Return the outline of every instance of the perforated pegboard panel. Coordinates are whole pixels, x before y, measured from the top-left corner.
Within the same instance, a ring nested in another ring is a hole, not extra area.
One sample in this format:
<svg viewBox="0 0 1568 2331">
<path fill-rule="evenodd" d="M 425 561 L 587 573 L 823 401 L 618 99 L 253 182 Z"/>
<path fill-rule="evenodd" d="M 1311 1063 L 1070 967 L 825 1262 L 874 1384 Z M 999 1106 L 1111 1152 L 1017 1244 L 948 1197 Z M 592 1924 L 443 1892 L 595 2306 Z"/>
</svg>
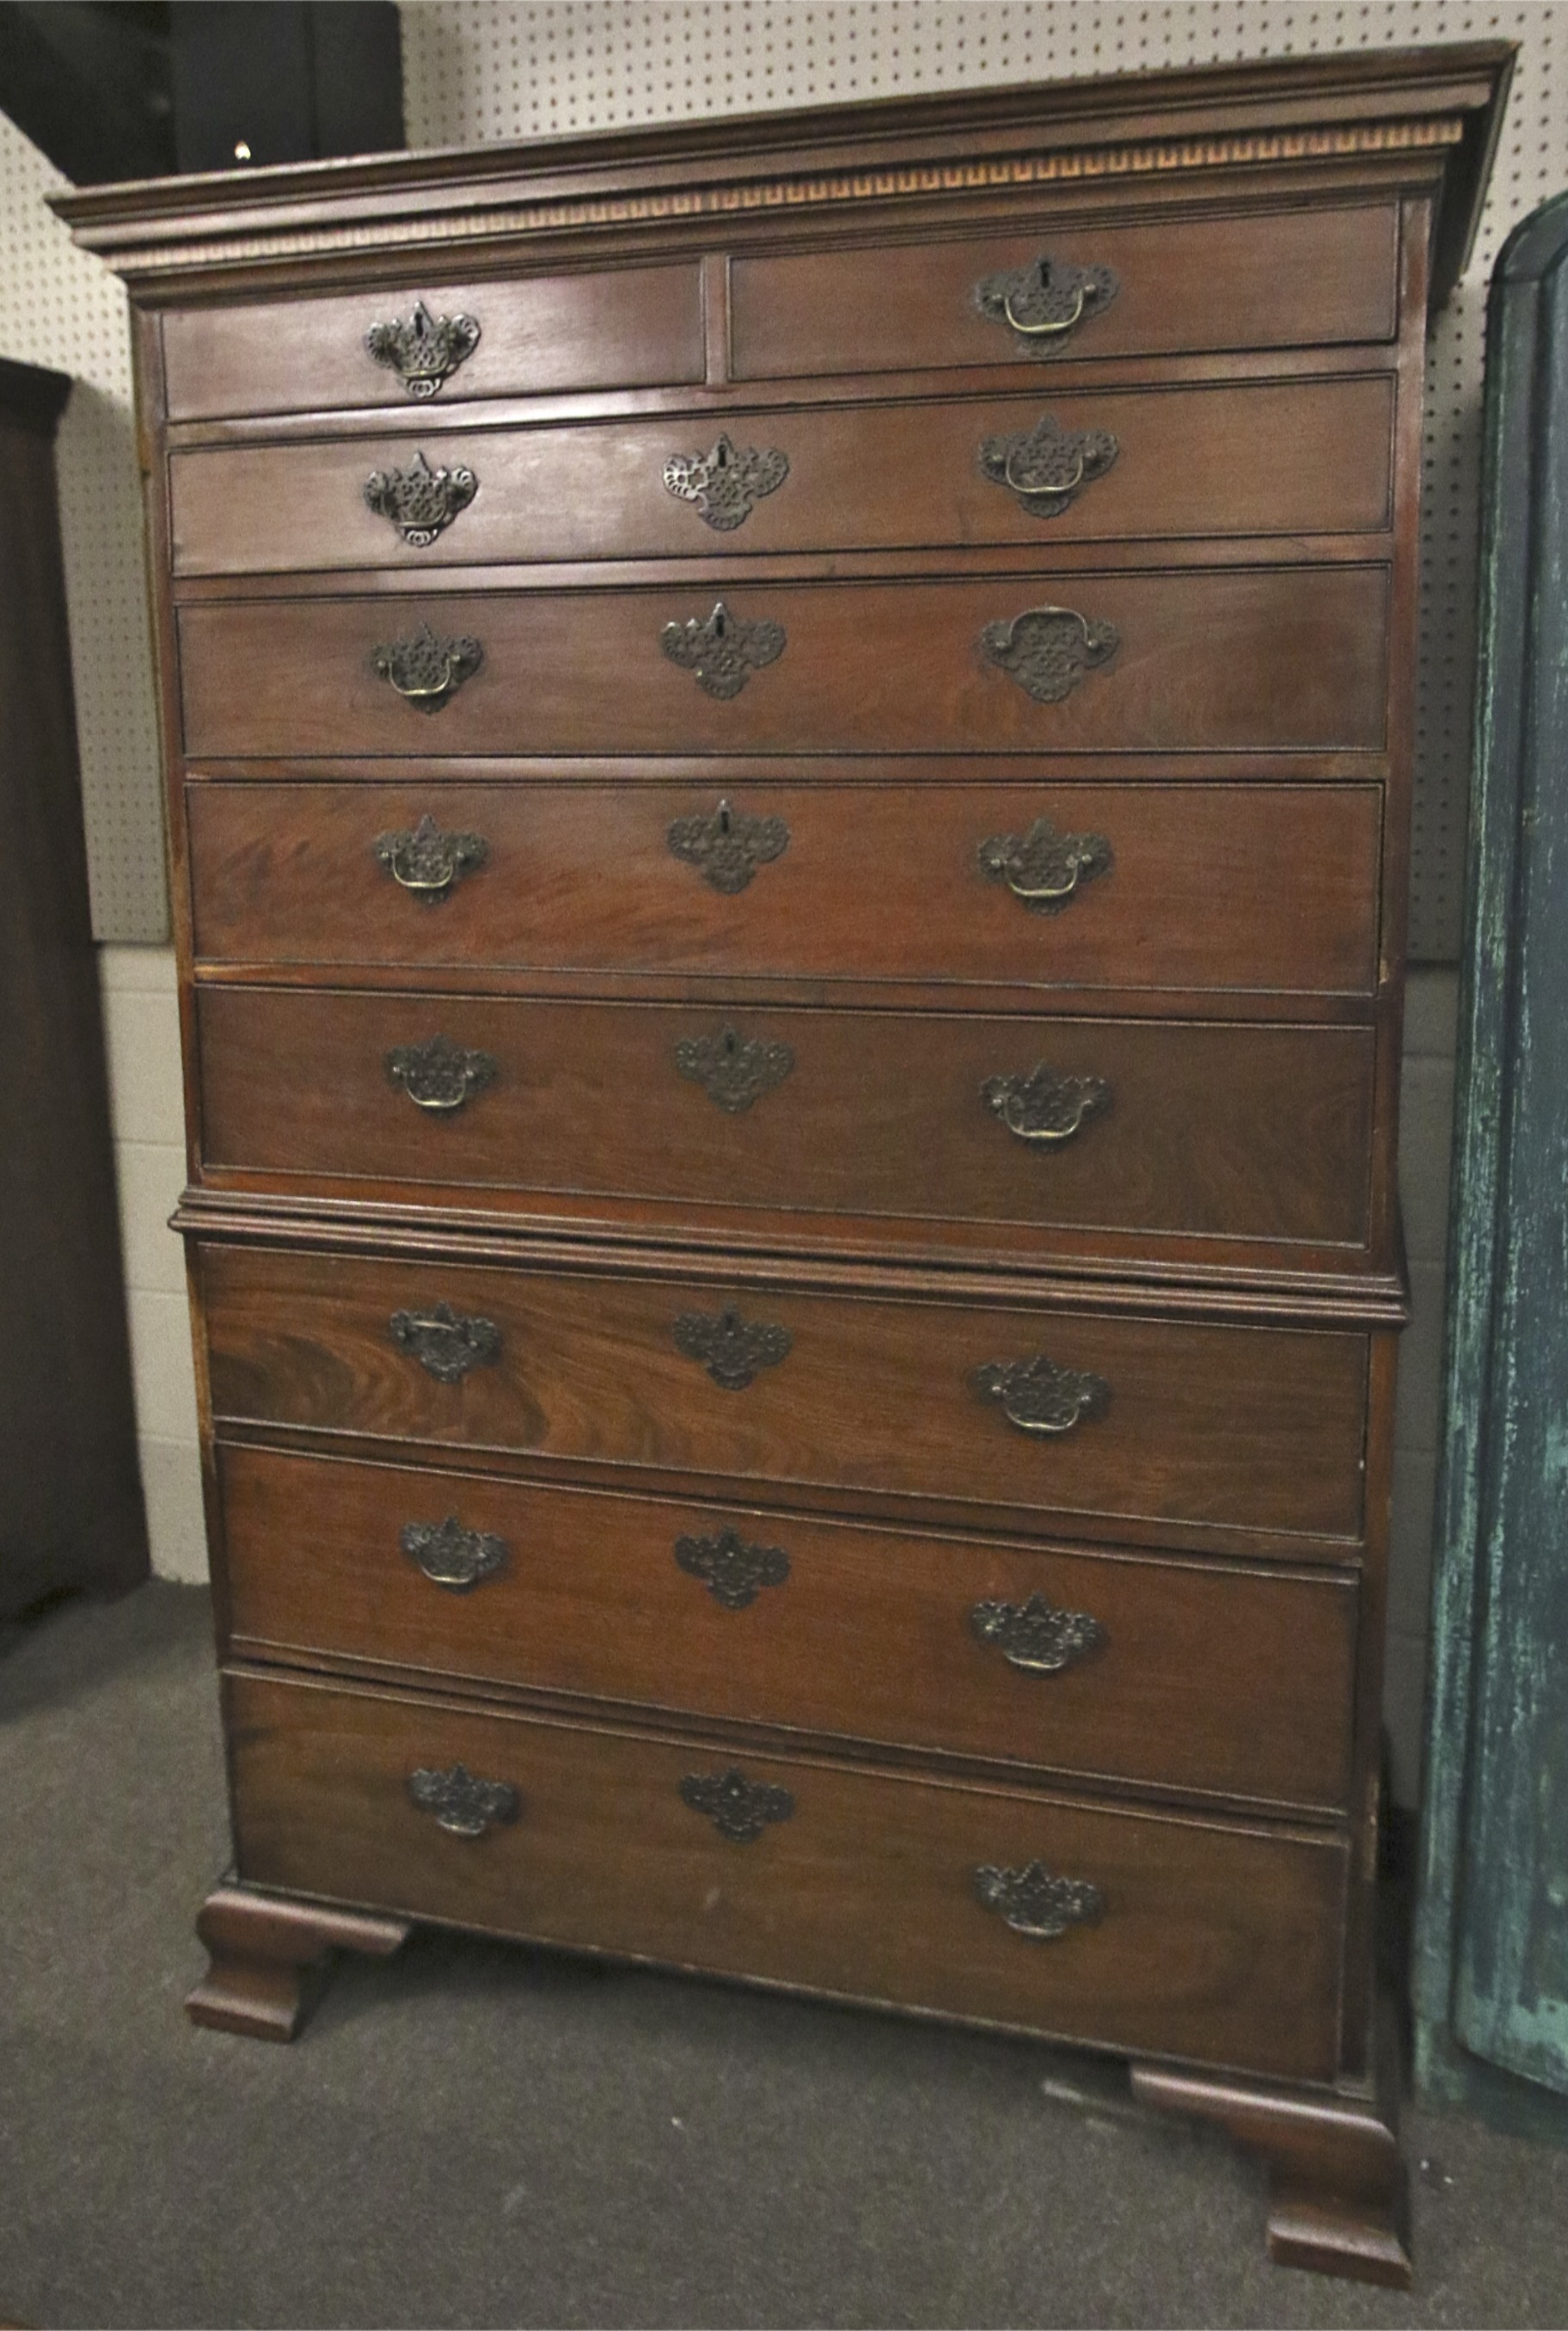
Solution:
<svg viewBox="0 0 1568 2331">
<path fill-rule="evenodd" d="M 0 355 L 69 373 L 75 380 L 56 441 L 62 524 L 94 929 L 100 940 L 160 941 L 168 932 L 160 785 L 125 294 L 117 279 L 94 257 L 73 247 L 69 230 L 46 208 L 45 193 L 67 182 L 6 117 L 0 119 Z"/>
<path fill-rule="evenodd" d="M 1443 0 L 1370 0 L 1370 5 L 1305 7 L 1267 0 L 1186 0 L 1184 5 L 1132 6 L 1074 0 L 707 0 L 707 5 L 670 5 L 665 0 L 402 0 L 407 132 L 412 145 L 457 144 L 991 82 L 1093 74 L 1333 49 L 1506 37 L 1522 49 L 1488 203 L 1470 271 L 1435 330 L 1430 359 L 1411 945 L 1418 961 L 1456 957 L 1462 898 L 1472 686 L 1478 441 L 1485 285 L 1499 245 L 1518 219 L 1568 183 L 1568 6 L 1540 0 L 1497 7 L 1445 5 Z"/>
</svg>

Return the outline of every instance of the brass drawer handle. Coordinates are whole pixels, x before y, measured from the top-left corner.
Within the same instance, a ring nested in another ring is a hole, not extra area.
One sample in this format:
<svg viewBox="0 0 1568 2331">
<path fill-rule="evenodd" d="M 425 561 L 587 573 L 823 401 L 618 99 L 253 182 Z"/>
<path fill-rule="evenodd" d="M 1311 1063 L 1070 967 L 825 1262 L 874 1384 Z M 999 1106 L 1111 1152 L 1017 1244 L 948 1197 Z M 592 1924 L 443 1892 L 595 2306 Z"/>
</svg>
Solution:
<svg viewBox="0 0 1568 2331">
<path fill-rule="evenodd" d="M 437 1382 L 457 1384 L 476 1365 L 494 1364 L 499 1357 L 502 1337 L 497 1326 L 487 1318 L 458 1314 L 443 1300 L 426 1315 L 403 1310 L 393 1315 L 388 1324 L 392 1340 L 399 1348 L 410 1354 Z"/>
<path fill-rule="evenodd" d="M 494 1083 L 499 1072 L 497 1060 L 486 1051 L 463 1049 L 441 1033 L 424 1042 L 391 1048 L 384 1056 L 384 1070 L 389 1084 L 403 1090 L 416 1106 L 431 1112 L 446 1113 L 461 1109 L 473 1094 Z"/>
<path fill-rule="evenodd" d="M 1036 819 L 1025 835 L 1002 834 L 987 838 L 977 846 L 978 867 L 987 880 L 1003 883 L 1031 913 L 1054 914 L 1062 911 L 1084 884 L 1110 871 L 1115 861 L 1109 840 L 1097 833 L 1064 833 L 1058 831 L 1047 816 Z"/>
<path fill-rule="evenodd" d="M 743 524 L 758 500 L 774 493 L 788 478 L 790 463 L 782 450 L 736 449 L 727 434 L 722 433 L 708 453 L 670 457 L 663 465 L 663 483 L 671 496 L 695 504 L 700 517 L 713 530 L 730 531 Z"/>
<path fill-rule="evenodd" d="M 1042 254 L 1026 268 L 1003 271 L 981 280 L 974 287 L 974 300 L 981 313 L 1009 327 L 1031 354 L 1048 354 L 1084 322 L 1104 311 L 1119 291 L 1119 278 L 1110 267 L 1097 263 L 1082 267 Z"/>
<path fill-rule="evenodd" d="M 691 671 L 705 693 L 725 701 L 738 696 L 753 671 L 773 663 L 783 652 L 787 642 L 783 625 L 769 620 L 747 621 L 734 617 L 720 600 L 706 619 L 667 623 L 660 635 L 664 655 L 681 668 Z"/>
<path fill-rule="evenodd" d="M 1087 618 L 1078 611 L 1045 604 L 985 625 L 978 643 L 986 660 L 1013 679 L 1035 701 L 1045 703 L 1059 702 L 1069 696 L 1088 671 L 1108 663 L 1119 645 L 1119 633 L 1110 622 Z"/>
<path fill-rule="evenodd" d="M 429 905 L 445 899 L 464 874 L 480 870 L 488 861 L 489 848 L 484 839 L 475 833 L 442 831 L 429 813 L 424 813 L 413 830 L 388 831 L 376 836 L 372 845 L 373 856 L 394 881 Z"/>
<path fill-rule="evenodd" d="M 441 709 L 461 684 L 480 668 L 484 654 L 479 640 L 467 636 L 441 641 L 424 623 L 414 634 L 376 645 L 372 652 L 372 667 L 400 696 L 427 714 Z"/>
<path fill-rule="evenodd" d="M 791 1351 L 794 1340 L 789 1329 L 775 1324 L 744 1320 L 736 1307 L 727 1307 L 718 1316 L 692 1312 L 679 1315 L 670 1331 L 676 1346 L 684 1356 L 698 1362 L 720 1388 L 736 1392 L 748 1387 L 761 1369 L 779 1365 Z"/>
<path fill-rule="evenodd" d="M 718 1534 L 706 1537 L 682 1536 L 674 1544 L 674 1558 L 680 1570 L 704 1584 L 714 1599 L 728 1611 L 739 1611 L 750 1605 L 763 1588 L 783 1584 L 790 1575 L 790 1561 L 784 1549 L 745 1541 L 732 1526 L 726 1526 Z"/>
<path fill-rule="evenodd" d="M 975 1894 L 982 1907 L 1000 1916 L 1010 1928 L 1030 1941 L 1050 1941 L 1061 1937 L 1071 1925 L 1098 1925 L 1104 1913 L 1104 1898 L 1099 1889 L 1088 1881 L 1054 1876 L 1037 1860 L 1017 1869 L 988 1865 L 976 1867 L 973 1873 Z"/>
<path fill-rule="evenodd" d="M 432 469 L 421 450 L 408 468 L 373 472 L 363 486 L 364 501 L 373 513 L 386 518 L 410 548 L 428 547 L 473 500 L 480 483 L 472 470 L 465 466 Z"/>
<path fill-rule="evenodd" d="M 1091 1118 L 1108 1110 L 1113 1090 L 1102 1077 L 1060 1074 L 1042 1061 L 1027 1074 L 995 1075 L 986 1080 L 980 1089 L 983 1100 L 1013 1137 L 1033 1146 L 1061 1146 L 1073 1139 Z"/>
<path fill-rule="evenodd" d="M 781 816 L 758 816 L 733 809 L 727 799 L 721 799 L 715 812 L 677 819 L 667 828 L 667 845 L 672 856 L 696 868 L 708 887 L 725 895 L 736 895 L 749 886 L 759 866 L 774 862 L 787 850 L 791 837 L 787 823 Z"/>
<path fill-rule="evenodd" d="M 733 1843 L 754 1841 L 767 1825 L 789 1819 L 795 1808 L 791 1792 L 778 1785 L 748 1781 L 738 1769 L 732 1767 L 717 1775 L 685 1775 L 679 1784 L 679 1794 L 688 1807 L 711 1820 L 721 1835 Z"/>
<path fill-rule="evenodd" d="M 395 371 L 408 395 L 419 401 L 431 399 L 472 352 L 481 335 L 479 320 L 464 313 L 453 318 L 433 318 L 422 300 L 415 302 L 411 319 L 377 322 L 366 332 L 365 345 L 373 360 Z"/>
<path fill-rule="evenodd" d="M 519 1810 L 518 1792 L 508 1783 L 477 1778 L 460 1762 L 446 1771 L 423 1767 L 410 1775 L 406 1786 L 416 1808 L 432 1815 L 441 1829 L 459 1838 L 478 1839 L 490 1827 L 514 1821 Z"/>
<path fill-rule="evenodd" d="M 1000 1600 L 981 1601 L 972 1607 L 969 1616 L 972 1632 L 979 1641 L 994 1646 L 1012 1667 L 1032 1675 L 1058 1674 L 1104 1647 L 1109 1639 L 1105 1626 L 1088 1614 L 1055 1608 L 1041 1593 L 1035 1592 L 1021 1605 Z"/>
<path fill-rule="evenodd" d="M 400 1549 L 432 1583 L 456 1593 L 467 1592 L 500 1570 L 508 1558 L 508 1546 L 500 1537 L 465 1528 L 453 1514 L 438 1525 L 410 1522 L 402 1528 L 399 1539 Z"/>
<path fill-rule="evenodd" d="M 1106 431 L 1069 431 L 1061 428 L 1051 413 L 1044 413 L 1031 432 L 988 436 L 979 449 L 979 465 L 984 475 L 1012 490 L 1022 508 L 1036 518 L 1050 518 L 1069 509 L 1082 487 L 1104 474 L 1117 460 L 1120 446 L 1115 435 Z"/>
<path fill-rule="evenodd" d="M 969 1380 L 978 1396 L 1001 1407 L 1008 1422 L 1020 1431 L 1038 1436 L 1059 1436 L 1071 1432 L 1082 1422 L 1101 1421 L 1108 1409 L 1111 1387 L 1104 1379 L 1093 1374 L 1060 1366 L 1042 1353 L 1022 1361 L 986 1363 L 974 1370 Z"/>
<path fill-rule="evenodd" d="M 711 1101 L 728 1115 L 747 1112 L 756 1100 L 781 1084 L 795 1065 L 793 1050 L 780 1040 L 743 1039 L 733 1026 L 726 1025 L 718 1035 L 678 1040 L 673 1049 L 677 1070 L 683 1078 L 700 1084 Z"/>
</svg>

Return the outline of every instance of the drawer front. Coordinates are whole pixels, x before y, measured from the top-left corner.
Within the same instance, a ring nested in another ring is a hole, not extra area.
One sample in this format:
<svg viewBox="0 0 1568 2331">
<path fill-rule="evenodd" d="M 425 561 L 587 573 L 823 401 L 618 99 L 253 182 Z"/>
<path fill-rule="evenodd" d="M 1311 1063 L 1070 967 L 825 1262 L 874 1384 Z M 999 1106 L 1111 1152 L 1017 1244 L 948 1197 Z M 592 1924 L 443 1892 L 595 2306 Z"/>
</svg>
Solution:
<svg viewBox="0 0 1568 2331">
<path fill-rule="evenodd" d="M 1374 1042 L 1371 1030 L 899 1013 L 861 1013 L 384 994 L 219 986 L 203 989 L 198 1003 L 204 1161 L 210 1166 L 301 1175 L 656 1199 L 799 1213 L 1074 1227 L 1354 1246 L 1364 1241 Z"/>
<path fill-rule="evenodd" d="M 694 1742 L 476 1711 L 460 1705 L 237 1675 L 227 1679 L 236 1849 L 241 1880 L 568 1946 L 572 1945 L 1164 2054 L 1323 2080 L 1334 2072 L 1345 1851 L 1337 1840 L 1186 1821 L 802 1760 L 755 1757 Z M 487 1805 L 449 1778 L 455 1766 L 510 1793 L 487 1802 L 506 1815 L 470 1836 L 440 1822 L 484 1820 Z M 1027 1935 L 1007 1919 L 1062 1931 Z"/>
<path fill-rule="evenodd" d="M 705 366 L 699 266 L 683 263 L 648 268 L 389 290 L 170 310 L 162 322 L 168 417 L 176 422 L 207 417 L 404 405 L 411 414 L 477 398 L 584 389 L 701 382 Z M 434 330 L 399 333 L 422 304 Z M 384 327 L 385 361 L 372 353 L 366 338 Z M 465 318 L 480 326 L 476 338 L 461 324 Z"/>
<path fill-rule="evenodd" d="M 187 753 L 196 757 L 433 755 L 845 753 L 1379 749 L 1385 732 L 1387 570 L 1371 566 L 1003 576 L 980 582 L 755 585 L 655 590 L 185 604 L 177 617 Z M 409 690 L 437 687 L 458 675 L 442 699 L 410 701 Z M 465 676 L 463 641 L 477 641 L 484 661 Z M 424 626 L 434 644 L 417 661 L 406 650 Z M 1019 669 L 1006 670 L 985 652 L 983 633 Z M 680 662 L 661 644 L 670 625 Z M 1069 690 L 1044 700 L 1029 687 Z"/>
<path fill-rule="evenodd" d="M 870 787 L 741 786 L 723 819 L 719 790 L 695 786 L 276 785 L 192 783 L 186 796 L 196 957 L 214 962 L 353 964 L 940 983 L 958 1005 L 977 987 L 1183 988 L 1371 994 L 1375 978 L 1381 795 L 1373 786 Z"/>
<path fill-rule="evenodd" d="M 227 1447 L 220 1451 L 231 1636 L 237 1650 L 347 1657 L 740 1721 L 744 1720 L 1320 1810 L 1342 1809 L 1347 1793 L 1355 1588 L 1342 1577 L 1210 1568 L 870 1528 L 738 1507 L 697 1507 Z"/>
<path fill-rule="evenodd" d="M 1393 390 L 1390 376 L 1338 380 L 939 404 L 807 408 L 693 417 L 604 425 L 404 434 L 295 445 L 209 448 L 175 453 L 169 466 L 174 567 L 180 574 L 770 552 L 1243 534 L 1366 531 L 1388 525 Z M 734 489 L 686 475 L 666 484 L 667 463 L 711 455 L 727 435 Z M 423 466 L 448 472 L 444 485 L 394 486 Z M 746 453 L 784 457 L 787 474 L 749 464 Z M 371 479 L 385 480 L 370 507 Z"/>
<path fill-rule="evenodd" d="M 1388 340 L 1396 329 L 1397 209 L 1390 205 L 1131 225 L 1087 222 L 933 242 L 776 256 L 738 256 L 731 262 L 732 369 L 736 379 L 1021 364 L 1049 376 L 1050 359 Z M 993 280 L 1038 267 L 1046 257 L 1062 294 L 1058 315 L 1069 319 L 1079 290 L 1085 294 L 1078 320 L 1055 330 L 1019 332 L 1000 311 L 1004 292 L 1025 325 L 1054 319 L 1036 284 L 1007 287 Z M 1108 269 L 1117 280 L 1108 302 L 1092 282 L 1074 284 L 1065 271 Z M 993 284 L 987 306 L 976 293 Z"/>
<path fill-rule="evenodd" d="M 1033 1308 L 892 1301 L 592 1276 L 412 1264 L 211 1246 L 200 1250 L 215 1418 L 537 1455 L 555 1460 L 936 1499 L 1022 1514 L 1058 1513 L 1097 1537 L 1150 1527 L 1223 1548 L 1243 1531 L 1261 1552 L 1310 1552 L 1314 1538 L 1342 1557 L 1360 1535 L 1367 1338 L 1351 1332 L 1198 1326 Z M 1030 1380 L 994 1372 L 1043 1360 Z M 475 1327 L 442 1325 L 440 1306 Z"/>
</svg>

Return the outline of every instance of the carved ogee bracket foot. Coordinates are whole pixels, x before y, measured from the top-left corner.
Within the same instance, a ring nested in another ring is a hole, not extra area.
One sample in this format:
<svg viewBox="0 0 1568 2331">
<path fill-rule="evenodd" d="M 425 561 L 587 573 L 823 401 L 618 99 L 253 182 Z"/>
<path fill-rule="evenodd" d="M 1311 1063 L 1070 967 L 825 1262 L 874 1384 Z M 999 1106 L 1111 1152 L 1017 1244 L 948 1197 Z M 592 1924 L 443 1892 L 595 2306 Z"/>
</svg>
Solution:
<svg viewBox="0 0 1568 2331">
<path fill-rule="evenodd" d="M 1154 2107 L 1210 2119 L 1223 2127 L 1233 2140 L 1262 2155 L 1269 2170 L 1269 2253 L 1277 2263 L 1400 2289 L 1411 2288 L 1407 2181 L 1394 2127 L 1372 2099 L 1326 2094 L 1320 2098 L 1256 2084 L 1148 2066 L 1132 2067 L 1134 2094 Z"/>
<path fill-rule="evenodd" d="M 256 1894 L 236 1886 L 223 1885 L 207 1899 L 196 1919 L 197 1935 L 210 1954 L 209 1971 L 186 1999 L 186 2013 L 195 2023 L 252 2038 L 285 2042 L 296 2038 L 329 1978 L 331 1952 L 347 1948 L 383 1957 L 398 1949 L 410 1930 L 406 1920 L 323 1908 Z"/>
</svg>

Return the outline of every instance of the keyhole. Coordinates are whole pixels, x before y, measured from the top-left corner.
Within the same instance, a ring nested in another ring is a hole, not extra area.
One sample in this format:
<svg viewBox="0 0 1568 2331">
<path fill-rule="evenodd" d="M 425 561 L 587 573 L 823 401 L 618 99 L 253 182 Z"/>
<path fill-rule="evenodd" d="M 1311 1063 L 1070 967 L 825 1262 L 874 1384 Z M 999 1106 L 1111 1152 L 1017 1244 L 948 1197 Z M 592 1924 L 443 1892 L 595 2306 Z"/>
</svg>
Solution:
<svg viewBox="0 0 1568 2331">
<path fill-rule="evenodd" d="M 738 1049 L 738 1040 L 736 1031 L 727 1028 L 723 1034 L 722 1048 L 727 1058 L 734 1059 Z"/>
<path fill-rule="evenodd" d="M 718 828 L 720 833 L 727 836 L 730 833 L 732 825 L 732 812 L 727 800 L 721 800 L 717 810 Z"/>
</svg>

